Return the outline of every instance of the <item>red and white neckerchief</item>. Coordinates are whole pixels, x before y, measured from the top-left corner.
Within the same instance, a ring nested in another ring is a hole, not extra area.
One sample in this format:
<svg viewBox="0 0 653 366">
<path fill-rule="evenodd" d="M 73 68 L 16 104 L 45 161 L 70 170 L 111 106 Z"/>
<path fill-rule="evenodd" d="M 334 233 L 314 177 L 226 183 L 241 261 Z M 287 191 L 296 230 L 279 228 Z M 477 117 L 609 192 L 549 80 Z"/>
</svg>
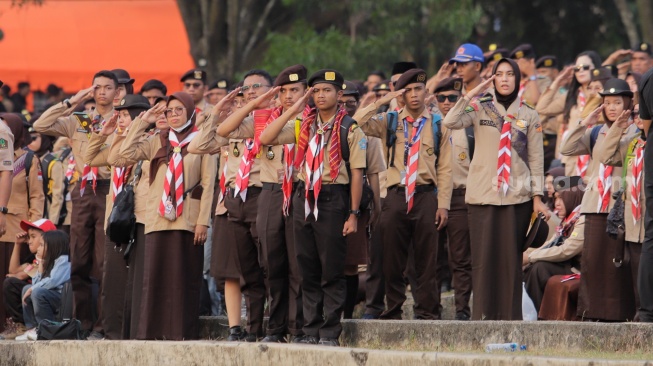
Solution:
<svg viewBox="0 0 653 366">
<path fill-rule="evenodd" d="M 497 170 L 497 188 L 499 192 L 506 196 L 509 188 L 511 167 L 511 156 L 512 152 L 511 147 L 511 139 L 512 135 L 511 131 L 512 121 L 516 119 L 513 115 L 509 114 L 504 119 L 502 127 L 498 153 Z"/>
<path fill-rule="evenodd" d="M 526 81 L 521 83 L 520 86 L 518 93 L 518 99 L 522 104 L 523 100 L 524 102 L 523 95 L 525 91 L 526 85 L 530 80 L 528 78 Z"/>
<path fill-rule="evenodd" d="M 612 177 L 613 167 L 601 163 L 599 169 L 599 175 L 597 185 L 600 197 L 597 207 L 598 213 L 606 212 L 608 208 L 610 200 L 611 191 L 612 183 Z"/>
<path fill-rule="evenodd" d="M 74 156 L 71 151 L 68 158 L 68 162 L 66 170 L 65 175 L 66 180 L 70 183 L 73 178 L 75 172 L 76 166 L 76 164 Z"/>
<path fill-rule="evenodd" d="M 220 192 L 219 195 L 218 199 L 218 203 L 221 203 L 224 199 L 226 192 L 226 176 L 228 168 L 228 153 L 226 153 L 224 164 L 224 166 L 221 172 L 219 183 Z"/>
<path fill-rule="evenodd" d="M 576 174 L 582 178 L 584 178 L 586 174 L 588 167 L 589 167 L 590 155 L 581 155 L 577 157 L 576 166 Z M 586 98 L 581 89 L 579 92 L 577 99 L 577 107 L 580 113 L 583 110 L 586 104 Z M 589 125 L 588 128 L 592 128 Z"/>
<path fill-rule="evenodd" d="M 573 227 L 573 226 L 577 221 L 580 217 L 581 205 L 578 205 L 561 223 L 560 225 L 556 227 L 556 233 L 558 237 L 563 237 L 561 236 L 567 237 L 570 235 L 570 231 Z"/>
<path fill-rule="evenodd" d="M 126 173 L 127 167 L 114 167 L 114 171 L 112 177 L 112 199 L 115 201 L 116 196 L 122 191 L 125 181 L 126 177 Z"/>
<path fill-rule="evenodd" d="M 289 212 L 291 204 L 291 198 L 293 186 L 293 180 L 295 148 L 295 144 L 287 144 L 282 148 L 284 148 L 283 163 L 284 174 L 282 180 L 283 205 L 282 211 L 285 216 L 289 216 Z M 299 116 L 294 120 L 295 126 L 300 125 L 302 120 Z"/>
<path fill-rule="evenodd" d="M 240 196 L 243 202 L 246 201 L 250 172 L 255 159 L 259 153 L 261 148 L 260 139 L 260 135 L 270 121 L 269 120 L 273 110 L 265 109 L 253 111 L 252 114 L 254 121 L 254 139 L 246 139 L 244 143 L 246 148 L 240 163 L 236 178 L 235 186 L 234 197 Z"/>
<path fill-rule="evenodd" d="M 183 211 L 184 175 L 182 149 L 191 142 L 191 141 L 198 133 L 197 127 L 193 125 L 192 131 L 183 141 L 179 142 L 174 130 L 169 130 L 169 140 L 173 153 L 169 162 L 165 178 L 163 191 L 159 209 L 160 216 L 166 216 L 166 206 L 169 205 L 167 201 L 171 196 L 171 190 L 174 189 L 176 212 L 176 217 L 179 217 Z"/>
<path fill-rule="evenodd" d="M 84 196 L 85 189 L 88 181 L 92 181 L 92 188 L 94 195 L 96 191 L 97 182 L 99 171 L 99 167 L 92 167 L 88 164 L 85 164 L 83 168 L 82 177 L 80 184 L 80 196 Z M 101 117 L 100 115 L 95 115 L 93 119 L 92 125 L 90 127 L 90 131 L 100 131 L 105 121 Z M 90 137 L 90 132 L 86 134 Z"/>
<path fill-rule="evenodd" d="M 407 172 L 402 183 L 405 185 L 405 191 L 407 206 L 407 213 L 409 213 L 413 207 L 417 176 L 419 153 L 421 145 L 421 133 L 425 124 L 426 118 L 422 117 L 416 122 L 412 117 L 408 116 L 403 119 L 403 124 L 405 140 L 405 164 Z M 412 126 L 412 132 L 410 140 L 407 138 L 408 134 L 408 126 L 409 122 Z"/>
<path fill-rule="evenodd" d="M 635 149 L 632 167 L 631 196 L 631 207 L 635 226 L 641 218 L 641 206 L 640 199 L 643 176 L 642 171 L 643 173 L 644 158 L 643 154 L 646 141 L 639 137 Z"/>
</svg>

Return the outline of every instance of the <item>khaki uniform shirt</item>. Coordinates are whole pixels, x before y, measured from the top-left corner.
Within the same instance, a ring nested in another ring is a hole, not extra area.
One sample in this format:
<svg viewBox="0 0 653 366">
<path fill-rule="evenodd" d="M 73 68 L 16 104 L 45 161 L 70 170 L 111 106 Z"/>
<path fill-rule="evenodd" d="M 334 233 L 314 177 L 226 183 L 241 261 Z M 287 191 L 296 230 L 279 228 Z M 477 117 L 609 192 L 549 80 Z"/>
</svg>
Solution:
<svg viewBox="0 0 653 366">
<path fill-rule="evenodd" d="M 469 148 L 469 143 L 465 129 L 459 130 L 452 130 L 451 134 L 452 136 L 452 150 L 453 148 L 452 157 L 452 167 L 453 189 L 466 189 L 466 185 L 471 159 Z"/>
<path fill-rule="evenodd" d="M 564 141 L 561 147 L 561 154 L 568 156 L 575 156 L 591 154 L 590 145 L 590 137 L 592 128 L 587 128 L 578 122 L 574 123 L 570 123 L 570 130 L 568 138 Z M 600 166 L 600 160 L 595 157 L 591 159 L 587 169 L 585 179 L 587 187 L 582 200 L 582 204 L 581 213 L 599 213 L 598 204 L 600 200 L 600 196 L 597 184 L 599 176 Z M 601 128 L 594 146 L 594 155 L 599 154 L 599 150 L 604 149 L 604 142 L 609 127 L 605 123 Z M 619 166 L 615 166 L 612 172 L 612 181 L 611 192 L 617 192 L 622 186 L 620 180 L 622 173 L 622 168 Z M 633 124 L 622 137 L 627 143 L 631 141 L 636 134 L 636 127 Z M 610 193 L 610 201 L 606 213 L 614 206 L 614 199 Z"/>
<path fill-rule="evenodd" d="M 158 213 L 164 186 L 165 177 L 168 167 L 167 163 L 159 166 L 153 181 L 149 186 L 146 208 L 145 233 L 170 230 L 183 230 L 194 232 L 197 225 L 210 226 L 212 200 L 214 192 L 215 178 L 217 167 L 217 157 L 209 155 L 188 153 L 183 158 L 184 182 L 184 192 L 198 184 L 197 188 L 188 193 L 183 202 L 183 214 L 174 221 L 170 221 L 162 217 Z M 159 134 L 153 135 L 144 140 L 140 140 L 149 125 L 138 118 L 133 122 L 119 152 L 120 159 L 125 159 L 126 165 L 132 165 L 139 160 L 151 160 L 162 146 Z"/>
<path fill-rule="evenodd" d="M 43 184 L 41 172 L 41 166 L 38 157 L 34 154 L 29 174 L 29 181 L 26 180 L 26 170 L 23 169 L 13 177 L 11 194 L 7 205 L 8 213 L 6 216 L 6 233 L 0 237 L 0 242 L 15 242 L 16 238 L 16 234 L 23 232 L 20 226 L 20 220 L 26 220 L 31 222 L 42 218 L 45 198 L 43 190 Z M 14 151 L 14 162 L 27 153 L 24 149 L 19 149 Z M 28 194 L 28 185 L 29 187 L 29 197 Z"/>
<path fill-rule="evenodd" d="M 535 196 L 543 196 L 543 152 L 542 129 L 537 112 L 525 103 L 520 107 L 519 99 L 514 101 L 507 110 L 499 103 L 494 103 L 498 112 L 502 115 L 512 114 L 516 119 L 512 125 L 512 155 L 509 188 L 505 196 L 498 190 L 497 181 L 497 175 L 498 153 L 502 127 L 492 120 L 491 116 L 487 113 L 478 99 L 470 100 L 466 97 L 460 99 L 443 120 L 443 125 L 452 129 L 463 129 L 470 126 L 474 126 L 475 142 L 475 149 L 474 158 L 471 162 L 466 186 L 474 188 L 466 190 L 466 203 L 478 205 L 509 205 L 520 204 L 530 200 Z M 525 134 L 526 138 L 527 161 L 522 160 L 515 149 L 515 140 L 519 133 Z M 493 90 L 490 94 L 495 99 Z"/>
<path fill-rule="evenodd" d="M 641 212 L 641 219 L 636 223 L 633 221 L 631 188 L 633 183 L 632 172 L 634 164 L 634 150 L 638 145 L 632 144 L 633 139 L 639 139 L 640 135 L 638 132 L 630 141 L 623 137 L 630 132 L 630 128 L 623 129 L 613 124 L 606 135 L 601 149 L 596 149 L 594 154 L 596 159 L 605 164 L 613 166 L 621 166 L 623 170 L 623 164 L 627 157 L 629 158 L 626 168 L 625 183 L 625 197 L 624 201 L 625 205 L 624 213 L 625 229 L 625 240 L 636 243 L 643 243 L 645 231 L 644 221 L 646 210 L 646 204 L 644 192 L 645 180 L 644 166 L 646 162 L 643 163 L 641 179 L 643 184 L 638 199 Z"/>
<path fill-rule="evenodd" d="M 379 174 L 386 171 L 387 168 L 384 157 L 383 142 L 380 138 L 368 136 L 367 139 L 367 151 L 366 155 L 367 163 L 366 174 Z"/>
<path fill-rule="evenodd" d="M 3 122 L 0 122 L 0 171 L 13 171 L 14 147 L 14 137 L 11 131 L 7 125 Z"/>
<path fill-rule="evenodd" d="M 63 103 L 58 103 L 45 111 L 37 121 L 33 125 L 34 131 L 55 137 L 64 136 L 71 139 L 73 152 L 76 161 L 77 169 L 80 174 L 83 172 L 85 154 L 89 141 L 89 137 L 84 129 L 79 124 L 76 118 L 70 114 L 65 114 L 69 111 Z M 101 166 L 98 171 L 98 179 L 102 180 L 111 178 L 109 166 Z M 102 117 L 105 121 L 109 120 L 113 114 L 113 109 Z M 95 110 L 88 116 L 92 119 L 98 114 Z M 106 142 L 109 146 L 114 138 L 111 135 Z"/>
<path fill-rule="evenodd" d="M 549 248 L 543 248 L 552 242 L 548 241 L 540 248 L 536 249 L 529 254 L 529 262 L 534 263 L 539 261 L 554 262 L 562 262 L 571 259 L 580 254 L 581 254 L 584 242 L 584 235 L 585 215 L 581 215 L 576 222 L 571 233 L 568 238 L 564 240 L 562 244 L 558 246 L 553 246 Z"/>
<path fill-rule="evenodd" d="M 67 166 L 67 162 L 55 160 L 51 170 L 48 175 L 52 181 L 52 201 L 46 201 L 48 216 L 49 220 L 56 224 L 58 223 L 62 208 L 65 203 L 64 188 L 65 170 Z M 67 215 L 71 214 L 69 211 Z"/>
<path fill-rule="evenodd" d="M 418 163 L 416 185 L 436 185 L 438 192 L 438 208 L 450 209 L 452 191 L 452 175 L 451 152 L 451 131 L 443 126 L 439 158 L 435 153 L 435 145 L 432 126 L 432 117 L 425 108 L 420 117 L 426 118 L 420 137 L 421 144 L 418 159 Z M 398 114 L 395 148 L 395 153 L 392 158 L 394 166 L 388 161 L 387 178 L 387 187 L 402 185 L 402 176 L 406 170 L 404 163 L 404 148 L 406 139 L 404 135 L 404 127 L 402 122 L 405 118 L 410 116 L 406 109 L 402 109 Z M 386 157 L 391 148 L 386 145 L 387 135 L 387 113 L 376 114 L 377 105 L 373 104 L 355 113 L 354 119 L 360 121 L 361 127 L 367 135 L 382 139 Z M 408 137 L 412 136 L 413 125 L 408 124 Z"/>
<path fill-rule="evenodd" d="M 352 124 L 348 133 L 347 139 L 350 150 L 350 154 L 349 159 L 350 169 L 366 169 L 366 163 L 367 139 L 357 124 Z M 349 176 L 344 161 L 341 163 L 338 176 L 334 182 L 331 176 L 328 155 L 333 141 L 331 137 L 333 132 L 330 129 L 324 133 L 324 138 L 328 141 L 324 148 L 324 158 L 323 162 L 324 166 L 322 177 L 322 184 L 326 185 L 333 184 L 349 184 Z M 277 145 L 296 143 L 296 135 L 294 123 L 287 123 L 283 128 L 279 135 L 273 143 Z M 314 137 L 317 129 L 315 122 L 310 128 L 309 141 Z M 305 172 L 303 168 L 297 173 L 300 180 L 305 181 Z M 326 123 L 331 126 L 334 121 L 335 115 Z M 318 112 L 317 123 L 323 124 Z"/>
</svg>

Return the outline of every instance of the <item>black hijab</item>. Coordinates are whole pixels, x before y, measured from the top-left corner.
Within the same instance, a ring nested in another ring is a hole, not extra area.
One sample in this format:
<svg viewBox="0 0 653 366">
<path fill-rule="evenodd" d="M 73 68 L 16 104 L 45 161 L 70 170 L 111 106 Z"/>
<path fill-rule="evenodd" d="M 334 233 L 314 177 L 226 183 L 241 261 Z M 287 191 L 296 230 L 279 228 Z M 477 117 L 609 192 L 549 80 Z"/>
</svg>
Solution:
<svg viewBox="0 0 653 366">
<path fill-rule="evenodd" d="M 497 102 L 503 106 L 507 110 L 512 103 L 517 99 L 519 93 L 521 78 L 521 73 L 519 68 L 517 64 L 514 60 L 507 58 L 503 58 L 494 65 L 492 72 L 493 75 L 496 74 L 499 65 L 503 63 L 508 63 L 511 67 L 514 73 L 515 77 L 515 87 L 512 93 L 508 95 L 500 94 L 499 90 L 496 87 L 496 78 L 493 82 L 495 90 L 496 98 Z"/>
</svg>

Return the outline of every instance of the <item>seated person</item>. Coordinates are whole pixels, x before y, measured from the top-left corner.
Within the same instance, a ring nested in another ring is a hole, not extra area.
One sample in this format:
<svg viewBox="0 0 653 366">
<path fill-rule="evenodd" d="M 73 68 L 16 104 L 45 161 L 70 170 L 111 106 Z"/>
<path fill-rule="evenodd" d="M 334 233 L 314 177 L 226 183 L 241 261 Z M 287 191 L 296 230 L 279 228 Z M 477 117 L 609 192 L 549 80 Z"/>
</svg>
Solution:
<svg viewBox="0 0 653 366">
<path fill-rule="evenodd" d="M 69 260 L 69 237 L 65 232 L 58 230 L 43 233 L 43 259 L 39 266 L 39 271 L 33 279 L 32 285 L 28 285 L 23 288 L 23 313 L 25 325 L 28 329 L 23 335 L 16 337 L 16 341 L 37 340 L 36 328 L 41 321 L 46 320 L 54 321 L 61 304 L 61 292 L 65 283 L 70 280 L 70 274 L 71 268 Z"/>
<path fill-rule="evenodd" d="M 43 241 L 42 236 L 44 232 L 56 230 L 55 225 L 50 221 L 46 219 L 41 219 L 34 222 L 23 221 L 19 224 L 24 232 L 17 234 L 16 240 L 9 263 L 9 273 L 4 280 L 3 285 L 3 297 L 6 314 L 9 316 L 5 330 L 0 336 L 0 340 L 8 340 L 13 339 L 17 336 L 23 334 L 26 330 L 24 323 L 22 307 L 22 291 L 25 286 L 31 283 L 31 279 L 36 275 L 38 264 L 41 258 L 35 256 Z"/>
<path fill-rule="evenodd" d="M 580 206 L 584 191 L 574 186 L 574 189 L 557 192 L 555 200 L 555 213 L 562 221 L 556 230 L 555 236 L 539 248 L 529 253 L 524 253 L 523 261 L 524 269 L 524 277 L 526 289 L 538 312 L 540 307 L 548 279 L 552 276 L 579 273 L 580 256 L 584 240 L 584 216 L 580 215 Z"/>
</svg>

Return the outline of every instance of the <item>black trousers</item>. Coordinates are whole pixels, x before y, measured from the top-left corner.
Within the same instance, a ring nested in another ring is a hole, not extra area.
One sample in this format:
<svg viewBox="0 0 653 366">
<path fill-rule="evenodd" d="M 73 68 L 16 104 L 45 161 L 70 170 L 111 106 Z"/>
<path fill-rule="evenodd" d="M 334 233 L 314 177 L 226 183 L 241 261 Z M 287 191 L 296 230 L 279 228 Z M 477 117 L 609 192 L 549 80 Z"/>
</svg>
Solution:
<svg viewBox="0 0 653 366">
<path fill-rule="evenodd" d="M 259 337 L 263 336 L 263 323 L 265 299 L 266 294 L 263 271 L 260 262 L 260 253 L 259 240 L 256 222 L 256 218 L 258 210 L 258 199 L 262 188 L 248 187 L 246 199 L 244 203 L 241 198 L 233 196 L 233 190 L 228 190 L 224 202 L 228 212 L 228 219 L 230 223 L 230 238 L 237 249 L 236 253 L 238 269 L 245 283 L 241 282 L 241 290 L 245 297 L 247 308 L 247 322 L 246 331 Z"/>
<path fill-rule="evenodd" d="M 645 238 L 642 246 L 639 267 L 638 279 L 637 283 L 640 301 L 639 317 L 641 322 L 653 322 L 653 164 L 645 164 L 645 185 L 644 189 L 646 202 L 645 225 Z M 648 143 L 645 148 L 644 157 L 645 161 L 653 162 L 653 144 Z"/>
<path fill-rule="evenodd" d="M 301 285 L 301 280 L 295 251 L 292 221 L 292 216 L 284 216 L 282 212 L 283 208 L 283 194 L 280 184 L 265 184 L 258 200 L 257 228 L 261 245 L 262 261 L 268 293 L 269 321 L 267 332 L 268 335 L 289 333 L 293 335 L 302 335 L 303 317 Z"/>
<path fill-rule="evenodd" d="M 125 309 L 125 300 L 128 272 L 127 263 L 124 258 L 124 251 L 126 244 L 121 247 L 119 247 L 106 236 L 104 247 L 104 268 L 102 280 L 101 295 L 101 304 L 102 312 L 101 316 L 105 337 L 111 340 L 118 340 L 123 339 L 123 320 Z"/>
<path fill-rule="evenodd" d="M 346 253 L 346 241 L 342 234 L 343 227 L 348 215 L 349 191 L 347 185 L 323 185 L 317 203 L 319 211 L 317 221 L 312 214 L 305 218 L 305 192 L 302 184 L 293 196 L 293 227 L 297 257 L 300 271 L 303 280 L 302 284 L 304 324 L 303 330 L 306 335 L 322 338 L 338 338 L 342 332 L 341 317 L 344 307 L 346 296 L 346 282 L 344 272 Z"/>
<path fill-rule="evenodd" d="M 453 193 L 446 232 L 448 237 L 448 259 L 453 279 L 456 312 L 465 314 L 471 317 L 471 312 L 469 304 L 472 291 L 472 277 L 471 248 L 469 230 L 467 204 L 465 202 L 465 189 L 456 189 Z"/>
<path fill-rule="evenodd" d="M 412 242 L 415 272 L 416 286 L 411 285 L 415 302 L 414 311 L 415 319 L 440 319 L 441 308 L 440 301 L 440 290 L 437 286 L 436 275 L 436 261 L 438 253 L 438 235 L 435 223 L 435 217 L 438 205 L 436 192 L 416 192 L 414 198 L 414 204 L 410 213 L 406 214 L 407 208 L 404 191 L 399 189 L 389 189 L 383 206 L 380 224 L 382 228 L 384 253 L 383 252 L 384 274 L 386 287 L 387 309 L 381 316 L 382 319 L 402 319 L 402 306 L 406 298 L 406 287 L 404 276 L 409 256 L 409 248 Z"/>
<path fill-rule="evenodd" d="M 12 319 L 16 323 L 24 323 L 22 303 L 22 290 L 29 282 L 13 277 L 4 278 L 3 286 L 4 304 L 6 315 Z"/>
<path fill-rule="evenodd" d="M 376 316 L 380 316 L 385 309 L 385 283 L 383 275 L 383 256 L 382 225 L 378 224 L 373 229 L 371 239 L 369 242 L 369 257 L 366 275 L 365 287 L 366 301 L 366 305 L 365 314 Z M 383 205 L 384 198 L 381 198 L 381 205 Z"/>
</svg>

